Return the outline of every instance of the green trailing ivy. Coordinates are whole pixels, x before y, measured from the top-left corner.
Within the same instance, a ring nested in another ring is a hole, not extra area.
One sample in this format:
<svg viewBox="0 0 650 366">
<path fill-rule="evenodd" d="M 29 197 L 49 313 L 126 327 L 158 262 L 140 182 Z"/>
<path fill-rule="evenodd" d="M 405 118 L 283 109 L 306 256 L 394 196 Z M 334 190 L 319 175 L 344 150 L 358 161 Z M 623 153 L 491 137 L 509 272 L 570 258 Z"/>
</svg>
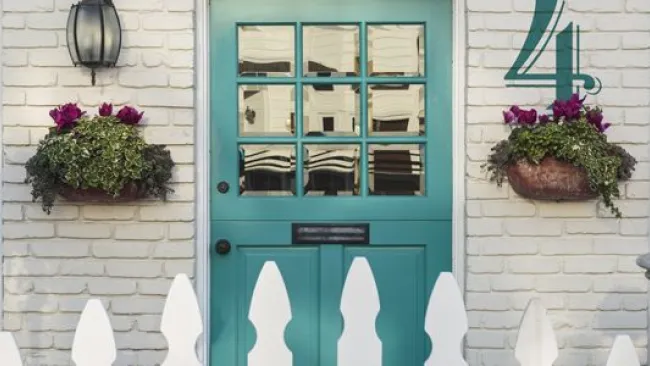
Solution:
<svg viewBox="0 0 650 366">
<path fill-rule="evenodd" d="M 544 114 L 538 116 L 534 109 L 525 110 L 513 105 L 508 111 L 503 112 L 505 122 L 513 128 L 508 138 L 496 144 L 484 165 L 490 174 L 490 180 L 501 186 L 507 175 L 507 168 L 523 159 L 533 164 L 538 164 L 546 157 L 553 157 L 558 160 L 570 163 L 585 170 L 592 190 L 598 193 L 606 207 L 617 217 L 622 217 L 620 210 L 614 205 L 613 200 L 620 197 L 618 182 L 630 179 L 637 163 L 636 159 L 620 146 L 608 142 L 605 132 L 612 124 L 603 123 L 602 109 L 583 105 L 584 99 L 580 99 L 576 93 L 568 101 L 554 101 L 552 117 Z"/>
<path fill-rule="evenodd" d="M 43 210 L 49 214 L 57 196 L 66 187 L 77 189 L 99 189 L 117 198 L 126 184 L 136 184 L 141 196 L 152 196 L 165 200 L 168 194 L 174 191 L 169 186 L 174 165 L 169 152 L 164 145 L 147 144 L 141 136 L 136 126 L 141 120 L 143 112 L 138 112 L 132 107 L 123 107 L 116 115 L 112 115 L 112 106 L 106 103 L 101 106 L 98 115 L 91 117 L 80 111 L 76 104 L 69 103 L 52 110 L 50 114 L 56 124 L 40 142 L 35 155 L 30 158 L 26 165 L 27 178 L 25 182 L 32 185 L 31 193 L 34 201 L 41 198 Z"/>
</svg>

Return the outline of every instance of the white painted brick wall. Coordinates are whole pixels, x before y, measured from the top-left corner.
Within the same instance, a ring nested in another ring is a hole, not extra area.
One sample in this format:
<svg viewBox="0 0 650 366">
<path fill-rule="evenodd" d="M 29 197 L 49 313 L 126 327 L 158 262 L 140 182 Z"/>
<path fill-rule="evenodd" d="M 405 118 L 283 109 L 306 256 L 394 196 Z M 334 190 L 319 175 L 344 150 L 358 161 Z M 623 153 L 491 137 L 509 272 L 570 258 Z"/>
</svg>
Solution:
<svg viewBox="0 0 650 366">
<path fill-rule="evenodd" d="M 469 361 L 472 365 L 493 366 L 517 365 L 513 352 L 520 318 L 527 302 L 532 296 L 539 296 L 548 310 L 559 338 L 560 355 L 556 365 L 603 365 L 616 333 L 630 334 L 637 346 L 642 362 L 646 362 L 648 315 L 647 281 L 635 263 L 636 255 L 649 251 L 648 230 L 650 163 L 648 158 L 650 131 L 650 2 L 642 0 L 569 0 L 561 25 L 573 21 L 581 27 L 581 71 L 600 78 L 604 84 L 601 94 L 586 100 L 603 105 L 606 118 L 615 124 L 608 133 L 611 141 L 620 142 L 640 160 L 634 180 L 622 186 L 623 199 L 618 202 L 626 218 L 617 221 L 596 202 L 566 203 L 544 203 L 525 200 L 518 196 L 506 185 L 501 189 L 488 182 L 480 166 L 494 143 L 506 137 L 509 130 L 503 126 L 501 111 L 513 103 L 541 109 L 554 99 L 554 89 L 505 88 L 504 76 L 522 46 L 533 15 L 535 0 L 467 0 L 468 16 L 468 43 L 467 176 L 467 305 L 470 310 Z M 554 53 L 540 57 L 536 71 L 553 72 Z M 548 47 L 554 49 L 554 39 Z"/>
<path fill-rule="evenodd" d="M 193 0 L 115 0 L 126 32 L 119 70 L 103 71 L 98 75 L 98 87 L 91 87 L 89 72 L 70 67 L 64 36 L 65 16 L 72 0 L 24 0 L 3 2 L 2 25 L 4 183 L 4 329 L 14 331 L 29 365 L 68 365 L 73 328 L 87 297 L 99 296 L 108 307 L 120 350 L 118 365 L 155 365 L 164 356 L 165 340 L 157 333 L 162 302 L 174 273 L 194 273 L 193 158 Z M 631 334 L 645 363 L 647 316 L 647 282 L 634 263 L 635 256 L 648 250 L 648 217 L 650 193 L 649 125 L 650 117 L 650 3 L 646 0 L 570 0 L 563 21 L 575 20 L 582 28 L 582 71 L 600 77 L 604 83 L 602 94 L 588 100 L 603 104 L 607 118 L 616 123 L 609 134 L 641 160 L 633 181 L 623 185 L 624 198 L 618 203 L 628 218 L 615 220 L 595 202 L 559 204 L 532 202 L 517 197 L 506 185 L 502 190 L 487 182 L 480 166 L 493 144 L 508 135 L 501 122 L 501 110 L 514 103 L 541 107 L 553 98 L 553 89 L 505 89 L 503 79 L 525 37 L 535 0 L 468 0 L 467 135 L 467 300 L 471 329 L 467 339 L 470 365 L 488 366 L 516 365 L 512 354 L 517 326 L 528 299 L 540 295 L 554 322 L 562 349 L 557 365 L 603 365 L 615 333 Z M 85 107 L 93 108 L 100 102 L 129 103 L 145 109 L 147 141 L 168 144 L 178 166 L 174 178 L 177 191 L 168 205 L 152 202 L 113 207 L 58 205 L 51 216 L 44 216 L 37 204 L 32 204 L 22 166 L 51 122 L 47 114 L 52 105 L 78 99 Z M 553 54 L 539 59 L 542 71 L 552 71 Z"/>
<path fill-rule="evenodd" d="M 65 40 L 65 23 L 72 0 L 21 0 L 3 2 L 2 24 L 3 30 L 3 138 L 5 157 L 3 184 L 4 254 L 4 329 L 14 331 L 19 345 L 29 365 L 69 365 L 69 355 L 74 329 L 85 301 L 91 296 L 101 298 L 108 308 L 119 348 L 117 365 L 155 365 L 161 362 L 165 354 L 166 342 L 158 331 L 163 302 L 174 275 L 180 272 L 194 274 L 194 254 L 193 95 L 193 0 L 115 0 L 124 28 L 123 48 L 118 69 L 98 71 L 96 88 L 91 86 L 89 71 L 71 67 Z M 22 183 L 25 176 L 23 164 L 32 154 L 37 143 L 52 123 L 47 111 L 55 105 L 78 100 L 85 110 L 93 111 L 100 102 L 128 103 L 145 111 L 144 135 L 148 142 L 169 144 L 173 157 L 178 164 L 174 177 L 175 193 L 167 204 L 155 201 L 113 206 L 75 205 L 58 202 L 51 216 L 44 215 L 38 203 L 31 203 L 30 188 Z"/>
</svg>

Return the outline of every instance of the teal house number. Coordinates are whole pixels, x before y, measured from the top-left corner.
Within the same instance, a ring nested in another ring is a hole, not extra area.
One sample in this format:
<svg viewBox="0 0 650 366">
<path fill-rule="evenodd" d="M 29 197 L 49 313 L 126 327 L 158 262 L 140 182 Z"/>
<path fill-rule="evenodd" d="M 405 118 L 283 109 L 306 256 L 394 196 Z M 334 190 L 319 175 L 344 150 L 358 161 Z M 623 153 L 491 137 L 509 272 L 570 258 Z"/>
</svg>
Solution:
<svg viewBox="0 0 650 366">
<path fill-rule="evenodd" d="M 600 80 L 589 75 L 580 72 L 580 27 L 571 22 L 562 30 L 558 32 L 557 27 L 565 9 L 566 4 L 565 0 L 536 0 L 535 11 L 527 37 L 518 56 L 505 76 L 506 87 L 524 87 L 541 88 L 556 87 L 556 99 L 565 100 L 569 99 L 573 93 L 580 93 L 580 83 L 586 93 L 594 95 L 599 93 L 602 87 Z M 553 37 L 556 41 L 556 62 L 555 73 L 534 73 L 530 71 L 544 52 Z"/>
</svg>

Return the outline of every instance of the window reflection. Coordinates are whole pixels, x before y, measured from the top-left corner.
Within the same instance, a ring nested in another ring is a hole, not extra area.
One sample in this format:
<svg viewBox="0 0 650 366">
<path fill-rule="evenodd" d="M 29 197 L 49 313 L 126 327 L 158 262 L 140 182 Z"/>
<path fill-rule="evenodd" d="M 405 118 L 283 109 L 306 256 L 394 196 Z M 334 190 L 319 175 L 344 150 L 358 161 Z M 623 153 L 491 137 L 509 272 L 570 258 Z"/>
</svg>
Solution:
<svg viewBox="0 0 650 366">
<path fill-rule="evenodd" d="M 328 135 L 333 136 L 346 136 L 359 135 L 360 98 L 359 97 L 359 85 L 320 85 L 305 85 L 303 95 L 303 134 L 310 136 Z"/>
<path fill-rule="evenodd" d="M 295 195 L 295 149 L 293 145 L 279 145 L 240 145 L 239 149 L 240 195 L 275 196 Z"/>
<path fill-rule="evenodd" d="M 250 25 L 238 26 L 238 46 L 239 72 L 240 76 L 272 76 L 289 77 L 294 75 L 295 42 L 293 26 Z"/>
<path fill-rule="evenodd" d="M 389 135 L 416 136 L 425 134 L 425 86 L 414 84 L 409 85 L 393 84 L 386 84 L 384 85 L 370 85 L 368 92 L 368 117 L 370 134 L 379 135 Z"/>
<path fill-rule="evenodd" d="M 369 145 L 369 167 L 368 178 L 369 194 L 374 195 L 424 195 L 425 191 L 425 176 L 424 145 Z"/>
<path fill-rule="evenodd" d="M 303 27 L 303 47 L 304 63 L 303 67 L 306 76 L 314 77 L 317 76 L 358 76 L 359 40 L 359 30 L 357 26 L 353 25 L 316 25 Z"/>
<path fill-rule="evenodd" d="M 305 145 L 303 154 L 305 175 L 305 195 L 310 196 L 343 196 L 358 195 L 359 179 L 359 163 L 360 153 L 358 145 L 312 144 L 314 145 Z"/>
<path fill-rule="evenodd" d="M 368 27 L 368 71 L 371 76 L 424 76 L 425 72 L 425 56 L 424 25 L 373 25 Z"/>
<path fill-rule="evenodd" d="M 286 136 L 293 135 L 292 121 L 295 110 L 294 86 L 290 85 L 243 85 L 239 87 L 239 132 L 241 136 Z"/>
</svg>

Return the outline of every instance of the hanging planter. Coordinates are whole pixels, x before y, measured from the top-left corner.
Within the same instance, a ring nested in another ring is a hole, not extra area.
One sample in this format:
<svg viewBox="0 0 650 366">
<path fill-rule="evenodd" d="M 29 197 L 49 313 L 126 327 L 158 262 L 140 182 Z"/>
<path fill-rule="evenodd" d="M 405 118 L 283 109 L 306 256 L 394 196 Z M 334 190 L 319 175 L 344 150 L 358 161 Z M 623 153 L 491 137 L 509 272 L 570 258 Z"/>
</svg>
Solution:
<svg viewBox="0 0 650 366">
<path fill-rule="evenodd" d="M 142 190 L 136 183 L 131 182 L 124 185 L 117 195 L 111 194 L 101 189 L 95 188 L 88 188 L 84 189 L 80 188 L 75 188 L 68 185 L 63 186 L 59 192 L 59 195 L 68 201 L 73 202 L 96 203 L 121 203 L 135 201 L 144 197 Z"/>
<path fill-rule="evenodd" d="M 106 203 L 127 202 L 151 196 L 165 200 L 168 194 L 174 191 L 169 186 L 174 165 L 170 153 L 164 145 L 147 144 L 141 136 L 137 127 L 144 114 L 129 106 L 124 106 L 117 114 L 113 115 L 113 106 L 105 103 L 99 108 L 98 115 L 90 117 L 80 110 L 76 104 L 69 103 L 50 110 L 50 115 L 56 124 L 40 142 L 35 155 L 30 158 L 26 165 L 27 177 L 25 182 L 31 184 L 33 200 L 42 199 L 43 210 L 49 214 L 57 195 L 73 202 Z"/>
<path fill-rule="evenodd" d="M 525 198 L 539 200 L 572 201 L 593 199 L 598 197 L 598 192 L 592 190 L 589 184 L 589 179 L 585 170 L 572 164 L 560 161 L 552 157 L 546 157 L 538 164 L 532 164 L 523 159 L 509 166 L 507 170 L 507 174 L 508 182 L 516 193 Z"/>
<path fill-rule="evenodd" d="M 577 93 L 568 100 L 557 100 L 553 103 L 551 116 L 543 114 L 538 116 L 536 109 L 524 110 L 515 105 L 503 113 L 505 123 L 512 128 L 510 135 L 493 147 L 485 165 L 490 175 L 490 181 L 496 181 L 500 187 L 506 178 L 515 192 L 525 198 L 540 200 L 570 201 L 591 199 L 599 197 L 617 218 L 622 214 L 612 201 L 620 196 L 618 182 L 631 179 L 637 161 L 624 148 L 608 142 L 605 132 L 612 124 L 603 123 L 602 109 L 584 105 Z"/>
</svg>

